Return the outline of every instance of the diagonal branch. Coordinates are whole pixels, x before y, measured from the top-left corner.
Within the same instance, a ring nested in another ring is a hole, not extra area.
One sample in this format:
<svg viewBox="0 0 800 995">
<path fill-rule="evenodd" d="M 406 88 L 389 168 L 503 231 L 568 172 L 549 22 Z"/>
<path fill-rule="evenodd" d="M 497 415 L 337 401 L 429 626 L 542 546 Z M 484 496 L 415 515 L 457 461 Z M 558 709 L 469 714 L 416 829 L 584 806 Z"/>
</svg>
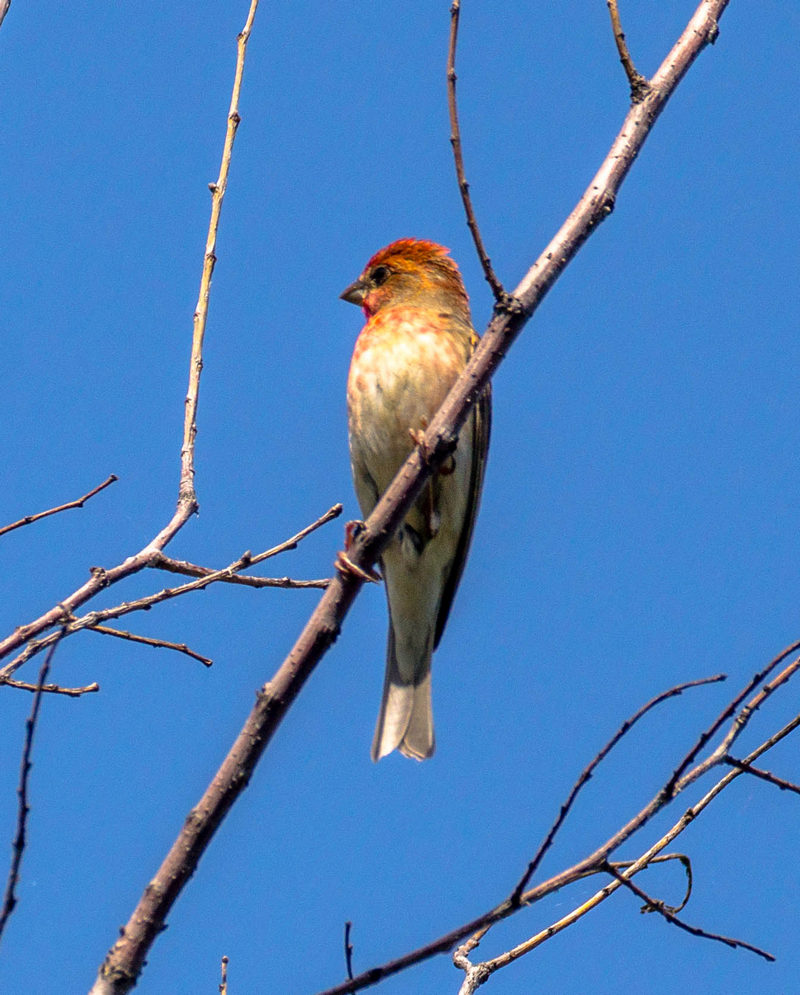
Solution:
<svg viewBox="0 0 800 995">
<path fill-rule="evenodd" d="M 147 637 L 124 630 L 120 630 L 97 624 L 89 626 L 87 630 L 158 648 L 167 648 L 184 654 L 202 663 L 207 667 L 212 667 L 213 661 L 209 658 L 205 657 L 189 648 L 186 644 L 180 644 L 170 641 Z"/>
<path fill-rule="evenodd" d="M 551 828 L 512 894 L 511 901 L 518 904 L 523 893 L 563 824 L 579 792 L 591 778 L 596 768 L 629 730 L 648 712 L 662 702 L 672 697 L 680 695 L 683 691 L 693 687 L 719 682 L 726 679 L 726 675 L 719 674 L 714 676 L 685 683 L 663 692 L 641 707 L 631 718 L 627 719 L 611 739 L 601 750 L 585 769 L 577 780 Z"/>
<path fill-rule="evenodd" d="M 17 903 L 16 892 L 22 859 L 26 844 L 27 817 L 29 813 L 28 796 L 28 779 L 32 765 L 30 757 L 42 698 L 42 693 L 57 645 L 53 645 L 46 657 L 40 670 L 36 691 L 29 717 L 26 721 L 26 731 L 20 767 L 20 778 L 17 793 L 19 801 L 16 833 L 13 844 L 13 854 L 6 885 L 2 909 L 0 911 L 0 938 Z"/>
<path fill-rule="evenodd" d="M 0 528 L 0 536 L 44 518 L 74 508 L 82 508 L 85 502 L 118 480 L 117 475 L 111 474 L 107 479 L 80 498 L 75 500 L 33 515 L 29 515 L 15 522 Z"/>
<path fill-rule="evenodd" d="M 692 63 L 716 34 L 718 20 L 729 0 L 703 0 L 651 83 L 651 93 L 629 111 L 605 161 L 575 209 L 514 292 L 520 306 L 496 313 L 473 357 L 429 427 L 423 441 L 404 464 L 347 552 L 349 559 L 364 571 L 370 568 L 394 534 L 426 482 L 446 458 L 468 414 L 517 336 L 582 245 L 612 210 L 617 193 L 657 119 Z M 170 910 L 223 819 L 248 782 L 261 755 L 317 663 L 333 643 L 364 581 L 352 572 L 337 572 L 282 666 L 258 694 L 257 701 L 234 744 L 152 880 L 102 965 L 91 995 L 120 995 L 134 986 L 146 956 Z M 484 925 L 484 917 L 450 940 L 448 946 Z M 255 0 L 247 24 L 252 24 Z"/>
</svg>

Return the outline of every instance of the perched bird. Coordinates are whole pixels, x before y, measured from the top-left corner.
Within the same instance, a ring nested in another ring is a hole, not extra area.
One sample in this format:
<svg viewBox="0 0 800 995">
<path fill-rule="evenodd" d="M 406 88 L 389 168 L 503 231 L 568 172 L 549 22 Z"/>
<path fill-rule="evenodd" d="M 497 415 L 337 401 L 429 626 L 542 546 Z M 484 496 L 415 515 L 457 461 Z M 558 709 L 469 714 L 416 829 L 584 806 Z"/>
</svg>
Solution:
<svg viewBox="0 0 800 995">
<path fill-rule="evenodd" d="M 356 342 L 349 372 L 347 391 L 350 453 L 354 483 L 362 514 L 367 517 L 413 449 L 467 363 L 479 340 L 471 321 L 468 297 L 459 270 L 444 247 L 425 240 L 400 239 L 374 254 L 361 276 L 340 295 L 342 299 L 362 307 L 367 321 Z M 374 762 L 396 749 L 420 761 L 433 755 L 435 745 L 431 699 L 431 657 L 441 638 L 464 567 L 479 504 L 490 435 L 491 398 L 488 386 L 461 429 L 456 449 L 427 484 L 381 557 L 389 610 L 388 647 L 383 695 L 371 752 Z"/>
</svg>

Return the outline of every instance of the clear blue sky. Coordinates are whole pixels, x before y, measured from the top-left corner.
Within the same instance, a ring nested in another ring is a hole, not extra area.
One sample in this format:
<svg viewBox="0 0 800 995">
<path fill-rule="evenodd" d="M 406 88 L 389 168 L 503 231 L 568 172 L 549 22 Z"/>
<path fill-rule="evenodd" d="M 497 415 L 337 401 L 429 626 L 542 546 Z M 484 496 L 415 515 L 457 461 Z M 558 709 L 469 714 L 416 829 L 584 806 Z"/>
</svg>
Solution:
<svg viewBox="0 0 800 995">
<path fill-rule="evenodd" d="M 401 954 L 482 911 L 509 893 L 579 772 L 628 714 L 670 685 L 725 670 L 731 681 L 667 703 L 630 736 L 590 783 L 542 870 L 551 874 L 593 849 L 649 799 L 702 728 L 751 673 L 800 633 L 798 562 L 798 140 L 795 75 L 800 12 L 787 2 L 732 0 L 719 36 L 678 90 L 624 187 L 616 209 L 551 293 L 495 379 L 494 439 L 472 556 L 433 671 L 438 754 L 422 766 L 395 756 L 373 766 L 368 749 L 381 689 L 386 621 L 383 591 L 366 589 L 172 913 L 137 989 L 146 995 L 216 991 L 221 955 L 229 955 L 231 993 L 311 993 L 343 979 L 342 923 L 352 919 L 357 971 Z M 83 509 L 49 519 L 0 539 L 0 620 L 4 634 L 69 594 L 96 564 L 111 566 L 146 543 L 173 512 L 190 337 L 209 208 L 208 182 L 216 177 L 244 3 L 14 3 L 0 30 L 2 300 L 4 485 L 0 491 L 0 524 L 79 496 L 113 471 L 121 480 Z M 217 567 L 282 540 L 340 500 L 356 516 L 347 455 L 343 384 L 361 315 L 337 297 L 376 249 L 399 236 L 425 236 L 449 245 L 466 278 L 479 331 L 491 312 L 453 178 L 444 85 L 448 3 L 264 3 L 250 44 L 235 157 L 221 226 L 201 393 L 197 459 L 200 512 L 171 547 L 172 554 Z M 18 907 L 0 948 L 0 989 L 5 995 L 82 993 L 251 707 L 254 692 L 280 664 L 319 594 L 216 588 L 128 620 L 133 631 L 187 643 L 216 662 L 210 671 L 180 655 L 82 633 L 58 649 L 53 678 L 66 685 L 100 681 L 100 695 L 44 700 L 30 785 L 32 809 Z M 484 236 L 500 276 L 512 288 L 567 214 L 600 164 L 626 112 L 627 94 L 603 3 L 464 2 L 458 75 L 466 163 Z M 777 964 L 678 932 L 621 893 L 588 919 L 491 980 L 486 992 L 785 992 L 797 989 L 798 799 L 743 777 L 679 841 L 692 858 L 696 885 L 686 921 L 769 948 Z M 626 0 L 621 14 L 639 68 L 651 75 L 693 11 L 695 2 Z M 0 872 L 11 850 L 19 752 L 31 696 L 5 689 L 0 726 Z M 567 890 L 490 933 L 480 952 L 493 956 L 564 914 L 597 884 Z M 276 575 L 326 576 L 343 538 L 340 520 L 273 564 Z M 384 995 L 456 993 L 461 977 L 444 956 L 380 987 Z M 800 684 L 784 690 L 752 724 L 750 748 L 800 709 Z M 105 594 L 98 607 L 158 590 L 173 580 L 151 572 Z M 662 868 L 639 883 L 670 903 L 682 896 L 682 875 Z M 684 811 L 680 803 L 619 855 L 634 858 Z M 798 780 L 797 741 L 788 742 L 765 765 Z"/>
</svg>

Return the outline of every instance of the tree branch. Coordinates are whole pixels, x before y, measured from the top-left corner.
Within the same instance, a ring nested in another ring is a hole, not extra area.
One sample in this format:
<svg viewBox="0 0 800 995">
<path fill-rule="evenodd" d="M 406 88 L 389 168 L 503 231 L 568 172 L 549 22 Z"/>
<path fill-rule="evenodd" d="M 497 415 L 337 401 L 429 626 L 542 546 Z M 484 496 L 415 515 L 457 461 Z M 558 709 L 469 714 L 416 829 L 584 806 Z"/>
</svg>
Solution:
<svg viewBox="0 0 800 995">
<path fill-rule="evenodd" d="M 460 0 L 453 0 L 450 8 L 451 20 L 449 47 L 447 65 L 448 105 L 451 133 L 450 137 L 459 190 L 461 195 L 467 221 L 484 274 L 497 303 L 502 302 L 506 296 L 504 288 L 493 270 L 489 256 L 485 249 L 479 227 L 473 209 L 464 167 L 457 107 L 456 88 L 457 77 L 455 67 L 458 29 L 460 13 Z"/>
<path fill-rule="evenodd" d="M 662 901 L 653 899 L 625 875 L 616 870 L 612 865 L 608 864 L 605 869 L 610 874 L 621 884 L 630 890 L 644 902 L 643 912 L 655 912 L 659 914 L 669 922 L 694 936 L 714 940 L 735 948 L 747 949 L 769 961 L 774 961 L 775 957 L 766 951 L 753 945 L 741 940 L 709 932 L 698 927 L 692 926 L 682 921 Z"/>
<path fill-rule="evenodd" d="M 86 501 L 118 480 L 117 475 L 111 474 L 105 481 L 91 490 L 81 498 L 36 514 L 26 516 L 15 522 L 0 528 L 0 536 L 19 528 L 30 524 L 43 518 L 74 508 L 82 508 Z"/>
<path fill-rule="evenodd" d="M 716 32 L 716 25 L 729 0 L 703 0 L 653 80 L 648 96 L 629 111 L 604 163 L 575 209 L 514 292 L 520 307 L 496 313 L 473 357 L 429 427 L 422 443 L 404 464 L 349 549 L 348 556 L 361 570 L 368 570 L 386 546 L 429 477 L 446 458 L 467 415 L 519 333 L 578 250 L 611 211 L 619 189 L 657 119 L 683 76 Z M 342 623 L 364 581 L 360 577 L 337 572 L 282 666 L 258 694 L 256 704 L 216 775 L 186 823 L 103 963 L 91 995 L 119 995 L 134 986 L 148 950 L 163 926 L 164 920 L 224 817 L 249 780 L 262 753 L 311 672 L 338 635 Z M 487 922 L 484 916 L 436 943 L 437 949 L 448 949 Z M 379 979 L 368 971 L 369 985 Z M 338 990 L 345 994 L 353 981 Z M 622 840 L 633 830 L 624 828 Z M 255 1 L 247 25 L 252 23 Z M 504 902 L 504 915 L 512 910 Z M 500 918 L 499 908 L 490 915 Z"/>
<path fill-rule="evenodd" d="M 17 792 L 19 801 L 16 833 L 13 844 L 13 854 L 6 885 L 2 910 L 0 910 L 0 938 L 17 903 L 16 890 L 19 878 L 19 872 L 26 843 L 27 818 L 29 813 L 28 796 L 28 780 L 32 765 L 30 757 L 42 698 L 42 693 L 57 645 L 53 644 L 41 667 L 34 699 L 29 717 L 26 721 L 26 731 L 20 767 L 20 777 Z"/>
<path fill-rule="evenodd" d="M 630 54 L 622 27 L 618 10 L 618 0 L 606 0 L 610 15 L 614 36 L 621 62 L 629 82 L 632 103 L 640 103 L 649 92 L 650 86 L 646 78 L 637 71 Z"/>
</svg>

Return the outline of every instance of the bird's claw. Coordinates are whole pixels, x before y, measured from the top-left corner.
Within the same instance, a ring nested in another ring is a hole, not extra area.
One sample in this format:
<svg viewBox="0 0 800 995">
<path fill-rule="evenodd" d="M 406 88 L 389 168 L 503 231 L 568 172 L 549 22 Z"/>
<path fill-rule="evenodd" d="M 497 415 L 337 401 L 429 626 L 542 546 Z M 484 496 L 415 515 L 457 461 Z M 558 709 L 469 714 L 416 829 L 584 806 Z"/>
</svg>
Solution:
<svg viewBox="0 0 800 995">
<path fill-rule="evenodd" d="M 356 564 L 348 557 L 344 551 L 340 551 L 337 555 L 334 566 L 338 571 L 344 575 L 351 575 L 365 582 L 376 583 L 380 583 L 383 579 L 379 573 L 373 569 L 365 570 Z"/>
</svg>

